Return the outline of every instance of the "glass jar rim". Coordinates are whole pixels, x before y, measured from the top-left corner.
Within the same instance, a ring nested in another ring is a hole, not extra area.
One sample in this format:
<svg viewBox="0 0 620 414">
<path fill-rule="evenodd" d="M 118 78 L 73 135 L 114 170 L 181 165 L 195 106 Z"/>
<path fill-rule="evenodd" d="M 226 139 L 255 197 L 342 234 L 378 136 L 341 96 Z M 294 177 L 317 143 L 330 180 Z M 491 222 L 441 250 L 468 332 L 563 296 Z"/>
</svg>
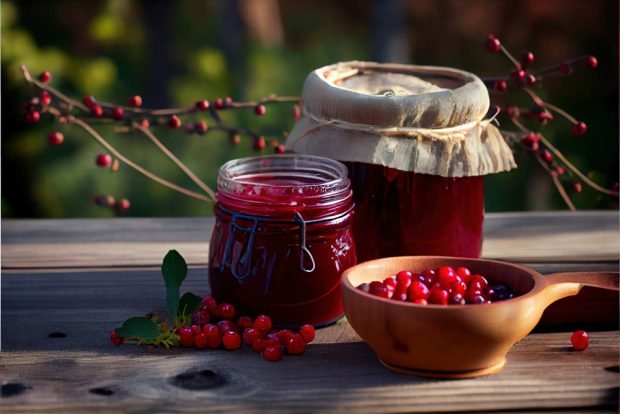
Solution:
<svg viewBox="0 0 620 414">
<path fill-rule="evenodd" d="M 253 192 L 258 195 L 263 194 L 270 197 L 298 196 L 304 198 L 333 196 L 344 191 L 348 192 L 350 187 L 347 167 L 338 161 L 323 157 L 303 154 L 276 154 L 270 155 L 243 158 L 231 160 L 221 166 L 218 173 L 217 186 L 218 191 L 233 194 L 241 195 L 251 187 Z"/>
</svg>

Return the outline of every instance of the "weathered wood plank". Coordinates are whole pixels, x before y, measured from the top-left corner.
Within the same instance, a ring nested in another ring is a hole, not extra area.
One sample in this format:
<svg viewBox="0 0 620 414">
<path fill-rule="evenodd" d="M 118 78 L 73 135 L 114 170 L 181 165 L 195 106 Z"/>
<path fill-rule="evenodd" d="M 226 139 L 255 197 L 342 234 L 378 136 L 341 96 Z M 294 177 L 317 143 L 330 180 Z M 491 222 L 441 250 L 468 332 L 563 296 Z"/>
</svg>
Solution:
<svg viewBox="0 0 620 414">
<path fill-rule="evenodd" d="M 151 349 L 130 346 L 116 347 L 108 343 L 108 332 L 125 318 L 165 307 L 163 283 L 158 270 L 111 270 L 106 271 L 38 273 L 2 273 L 2 353 L 0 357 L 0 382 L 24 384 L 27 388 L 21 394 L 0 399 L 0 409 L 5 412 L 196 412 L 309 412 L 323 410 L 367 413 L 394 412 L 574 409 L 593 407 L 615 410 L 618 404 L 618 332 L 591 332 L 591 345 L 584 353 L 573 352 L 568 349 L 569 332 L 532 334 L 515 346 L 509 355 L 507 367 L 497 375 L 475 379 L 454 381 L 421 379 L 392 373 L 379 365 L 371 351 L 356 335 L 345 320 L 318 332 L 316 341 L 303 357 L 287 357 L 277 364 L 267 362 L 246 348 L 237 352 Z M 191 268 L 184 289 L 202 293 L 207 291 L 206 268 Z M 191 390 L 174 385 L 176 376 L 189 371 L 199 373 L 190 385 L 207 387 L 201 390 Z M 55 331 L 66 333 L 66 338 L 49 338 L 48 334 Z M 211 388 L 214 378 L 222 379 L 226 384 Z"/>
<path fill-rule="evenodd" d="M 171 248 L 182 250 L 189 264 L 206 265 L 208 244 L 213 224 L 213 217 L 203 218 L 160 219 L 96 219 L 38 220 L 2 220 L 2 268 L 108 267 L 113 266 L 158 266 L 164 253 Z M 573 262 L 614 263 L 618 261 L 620 248 L 618 216 L 617 211 L 584 211 L 578 212 L 492 213 L 486 215 L 483 253 L 483 257 L 522 262 L 552 263 L 556 262 L 569 263 Z"/>
</svg>

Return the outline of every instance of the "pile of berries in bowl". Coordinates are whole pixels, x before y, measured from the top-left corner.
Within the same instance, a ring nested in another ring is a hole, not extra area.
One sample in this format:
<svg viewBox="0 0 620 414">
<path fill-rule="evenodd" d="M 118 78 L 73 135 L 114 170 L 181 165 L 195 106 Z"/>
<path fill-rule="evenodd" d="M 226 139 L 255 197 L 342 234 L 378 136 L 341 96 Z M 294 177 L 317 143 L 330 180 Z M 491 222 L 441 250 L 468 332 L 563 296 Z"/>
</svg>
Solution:
<svg viewBox="0 0 620 414">
<path fill-rule="evenodd" d="M 403 269 L 394 275 L 386 277 L 383 281 L 376 280 L 359 284 L 357 288 L 363 291 L 379 297 L 423 305 L 431 304 L 447 305 L 485 304 L 513 298 L 513 293 L 506 285 L 498 283 L 491 283 L 481 274 L 473 273 L 469 268 L 462 266 L 455 269 L 449 266 L 441 266 L 437 268 L 428 268 L 418 272 Z"/>
</svg>

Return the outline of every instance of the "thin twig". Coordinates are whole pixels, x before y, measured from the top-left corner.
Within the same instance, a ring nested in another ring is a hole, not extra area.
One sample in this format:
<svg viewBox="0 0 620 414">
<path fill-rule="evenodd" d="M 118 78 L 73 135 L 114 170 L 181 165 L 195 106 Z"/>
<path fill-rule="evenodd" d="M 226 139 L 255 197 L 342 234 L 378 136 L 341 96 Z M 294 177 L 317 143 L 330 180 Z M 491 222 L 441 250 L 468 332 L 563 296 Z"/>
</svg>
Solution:
<svg viewBox="0 0 620 414">
<path fill-rule="evenodd" d="M 547 172 L 551 177 L 559 193 L 571 211 L 576 211 L 576 209 L 570 198 L 566 192 L 561 182 L 558 177 L 556 172 L 551 170 L 541 158 L 539 154 L 535 152 L 535 157 L 541 165 Z"/>
<path fill-rule="evenodd" d="M 183 163 L 165 146 L 161 142 L 149 129 L 141 126 L 137 126 L 137 129 L 141 131 L 145 135 L 170 159 L 197 185 L 210 197 L 212 202 L 216 201 L 215 193 L 201 180 Z"/>
</svg>

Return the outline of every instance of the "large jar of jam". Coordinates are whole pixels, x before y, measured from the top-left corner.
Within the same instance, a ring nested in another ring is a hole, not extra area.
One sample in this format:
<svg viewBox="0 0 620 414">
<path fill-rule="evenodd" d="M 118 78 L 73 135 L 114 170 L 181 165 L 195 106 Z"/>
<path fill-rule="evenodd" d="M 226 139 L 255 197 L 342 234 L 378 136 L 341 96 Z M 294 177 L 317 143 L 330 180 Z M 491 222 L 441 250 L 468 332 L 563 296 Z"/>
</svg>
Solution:
<svg viewBox="0 0 620 414">
<path fill-rule="evenodd" d="M 346 167 L 339 162 L 325 158 L 305 155 L 286 154 L 233 160 L 220 167 L 217 184 L 217 202 L 214 208 L 216 221 L 211 240 L 209 258 L 209 278 L 213 294 L 219 299 L 237 304 L 243 311 L 254 313 L 268 313 L 276 324 L 283 326 L 294 326 L 307 323 L 320 326 L 334 321 L 343 315 L 340 282 L 341 273 L 357 261 L 352 225 L 354 203 Z"/>
<path fill-rule="evenodd" d="M 395 255 L 435 255 L 479 257 L 481 251 L 484 210 L 484 175 L 509 170 L 516 166 L 511 152 L 498 130 L 485 117 L 489 109 L 488 91 L 481 80 L 471 73 L 449 68 L 361 62 L 345 62 L 314 70 L 306 80 L 302 96 L 302 117 L 288 136 L 286 146 L 289 151 L 323 156 L 343 161 L 349 169 L 356 206 L 354 230 L 359 261 Z"/>
</svg>

